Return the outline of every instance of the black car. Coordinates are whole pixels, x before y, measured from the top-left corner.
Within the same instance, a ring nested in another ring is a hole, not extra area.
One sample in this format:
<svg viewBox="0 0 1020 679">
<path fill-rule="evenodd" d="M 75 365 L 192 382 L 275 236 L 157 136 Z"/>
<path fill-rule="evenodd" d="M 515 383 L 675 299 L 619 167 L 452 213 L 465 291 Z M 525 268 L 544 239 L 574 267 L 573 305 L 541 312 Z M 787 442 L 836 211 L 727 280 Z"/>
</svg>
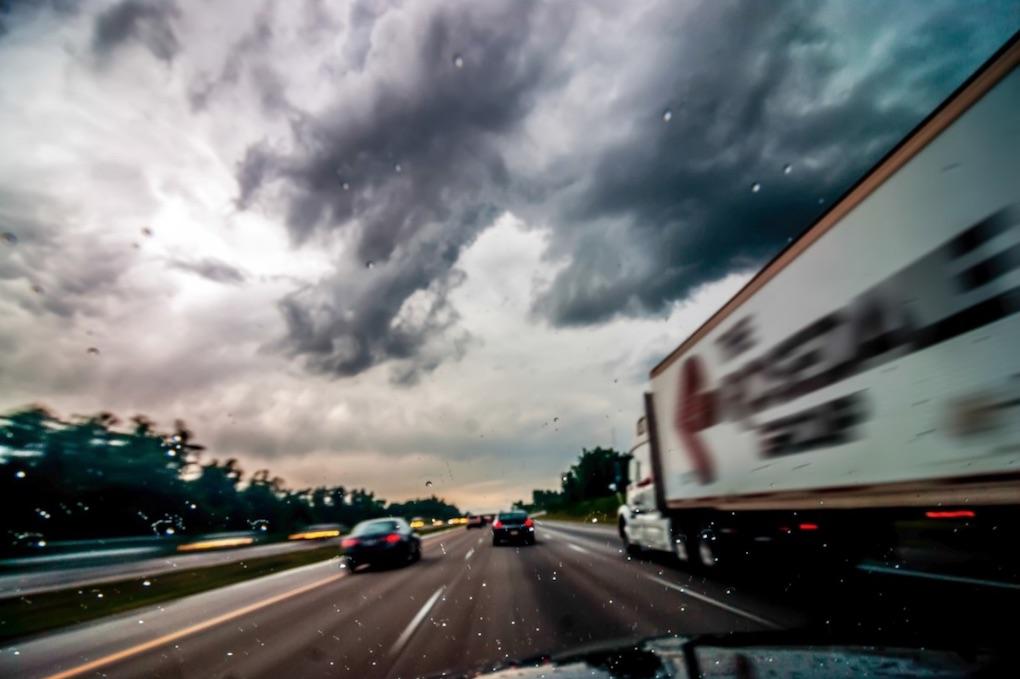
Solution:
<svg viewBox="0 0 1020 679">
<path fill-rule="evenodd" d="M 515 542 L 529 544 L 535 544 L 534 521 L 523 511 L 500 512 L 494 519 L 491 525 L 492 529 L 492 544 L 497 545 L 507 542 Z"/>
<path fill-rule="evenodd" d="M 395 517 L 369 520 L 359 523 L 341 542 L 344 563 L 352 572 L 361 565 L 413 563 L 421 558 L 421 539 L 403 518 Z"/>
</svg>

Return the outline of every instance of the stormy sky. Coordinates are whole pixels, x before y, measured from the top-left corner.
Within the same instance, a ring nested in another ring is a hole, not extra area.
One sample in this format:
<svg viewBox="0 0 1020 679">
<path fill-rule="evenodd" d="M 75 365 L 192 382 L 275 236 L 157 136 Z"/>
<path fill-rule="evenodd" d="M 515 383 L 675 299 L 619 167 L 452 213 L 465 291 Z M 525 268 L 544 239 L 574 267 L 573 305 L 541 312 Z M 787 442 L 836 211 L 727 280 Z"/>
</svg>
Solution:
<svg viewBox="0 0 1020 679">
<path fill-rule="evenodd" d="M 833 201 L 1020 27 L 1020 4 L 1013 2 L 626 2 L 196 1 L 8 2 L 0 7 L 0 410 L 41 402 L 66 415 L 109 410 L 125 416 L 142 412 L 166 426 L 182 417 L 215 457 L 237 456 L 247 471 L 267 466 L 294 487 L 327 483 L 367 486 L 392 501 L 426 494 L 425 486 L 467 509 L 491 509 L 558 483 L 558 475 L 585 445 L 628 447 L 649 368 Z"/>
</svg>

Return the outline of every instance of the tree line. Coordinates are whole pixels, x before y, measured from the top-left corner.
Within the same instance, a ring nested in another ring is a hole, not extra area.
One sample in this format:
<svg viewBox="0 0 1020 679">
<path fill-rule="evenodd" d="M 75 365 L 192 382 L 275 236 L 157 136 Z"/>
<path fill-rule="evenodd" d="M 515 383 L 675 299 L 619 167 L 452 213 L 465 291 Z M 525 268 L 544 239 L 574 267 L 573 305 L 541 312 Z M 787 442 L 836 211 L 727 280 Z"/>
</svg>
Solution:
<svg viewBox="0 0 1020 679">
<path fill-rule="evenodd" d="M 531 504 L 520 501 L 515 504 L 531 511 L 543 510 L 553 512 L 567 510 L 583 502 L 608 497 L 615 495 L 618 488 L 621 492 L 628 484 L 627 473 L 630 456 L 610 448 L 595 447 L 591 449 L 583 449 L 576 462 L 567 470 L 561 474 L 560 490 L 533 489 Z"/>
<path fill-rule="evenodd" d="M 339 485 L 289 489 L 282 478 L 260 468 L 246 477 L 237 460 L 212 458 L 183 421 L 177 420 L 169 431 L 160 431 L 151 419 L 139 414 L 124 422 L 109 412 L 63 419 L 44 406 L 34 405 L 0 417 L 0 491 L 4 500 L 4 511 L 0 513 L 0 534 L 7 536 L 5 548 L 45 545 L 47 541 L 149 535 L 201 534 L 224 531 L 261 530 L 273 533 L 292 532 L 316 523 L 333 523 L 350 526 L 364 519 L 393 515 L 447 519 L 461 515 L 458 508 L 435 496 L 390 505 L 369 490 Z"/>
</svg>

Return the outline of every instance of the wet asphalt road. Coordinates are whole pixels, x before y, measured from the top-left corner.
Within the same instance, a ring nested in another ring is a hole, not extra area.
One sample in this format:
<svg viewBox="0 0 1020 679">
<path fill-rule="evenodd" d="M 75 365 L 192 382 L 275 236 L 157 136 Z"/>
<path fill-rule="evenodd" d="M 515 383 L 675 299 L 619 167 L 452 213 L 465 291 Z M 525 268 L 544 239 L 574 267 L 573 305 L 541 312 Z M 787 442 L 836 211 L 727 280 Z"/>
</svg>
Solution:
<svg viewBox="0 0 1020 679">
<path fill-rule="evenodd" d="M 683 635 L 839 625 L 850 628 L 939 626 L 941 622 L 920 609 L 934 597 L 910 594 L 911 605 L 903 605 L 893 596 L 907 586 L 872 588 L 877 597 L 828 591 L 803 597 L 785 588 L 762 589 L 697 576 L 654 560 L 630 560 L 621 553 L 614 532 L 602 528 L 540 522 L 537 546 L 493 547 L 487 530 L 458 530 L 425 538 L 422 562 L 403 568 L 349 574 L 331 562 L 185 599 L 157 611 L 137 612 L 109 622 L 28 641 L 0 652 L 0 675 L 47 676 L 62 670 L 85 670 L 79 676 L 138 677 L 272 677 L 289 676 L 410 677 L 474 669 L 506 659 L 520 659 L 602 642 L 668 634 Z M 952 619 L 965 614 L 946 599 L 935 608 Z M 123 653 L 97 667 L 83 664 L 118 652 Z M 967 626 L 981 626 L 972 615 Z"/>
</svg>

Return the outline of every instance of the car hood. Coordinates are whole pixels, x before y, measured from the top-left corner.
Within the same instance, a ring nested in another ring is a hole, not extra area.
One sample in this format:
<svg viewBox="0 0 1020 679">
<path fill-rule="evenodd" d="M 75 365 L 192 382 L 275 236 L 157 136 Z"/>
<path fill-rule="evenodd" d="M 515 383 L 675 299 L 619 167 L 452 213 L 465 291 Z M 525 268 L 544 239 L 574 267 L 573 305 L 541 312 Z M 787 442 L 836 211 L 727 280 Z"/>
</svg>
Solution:
<svg viewBox="0 0 1020 679">
<path fill-rule="evenodd" d="M 544 657 L 460 675 L 501 679 L 568 679 L 584 677 L 590 679 L 717 678 L 758 679 L 766 677 L 834 678 L 879 677 L 917 677 L 934 678 L 998 676 L 1003 658 L 992 652 L 982 652 L 861 645 L 777 643 L 734 644 L 742 635 L 724 637 L 662 637 L 619 646 L 597 647 L 557 657 Z"/>
</svg>

